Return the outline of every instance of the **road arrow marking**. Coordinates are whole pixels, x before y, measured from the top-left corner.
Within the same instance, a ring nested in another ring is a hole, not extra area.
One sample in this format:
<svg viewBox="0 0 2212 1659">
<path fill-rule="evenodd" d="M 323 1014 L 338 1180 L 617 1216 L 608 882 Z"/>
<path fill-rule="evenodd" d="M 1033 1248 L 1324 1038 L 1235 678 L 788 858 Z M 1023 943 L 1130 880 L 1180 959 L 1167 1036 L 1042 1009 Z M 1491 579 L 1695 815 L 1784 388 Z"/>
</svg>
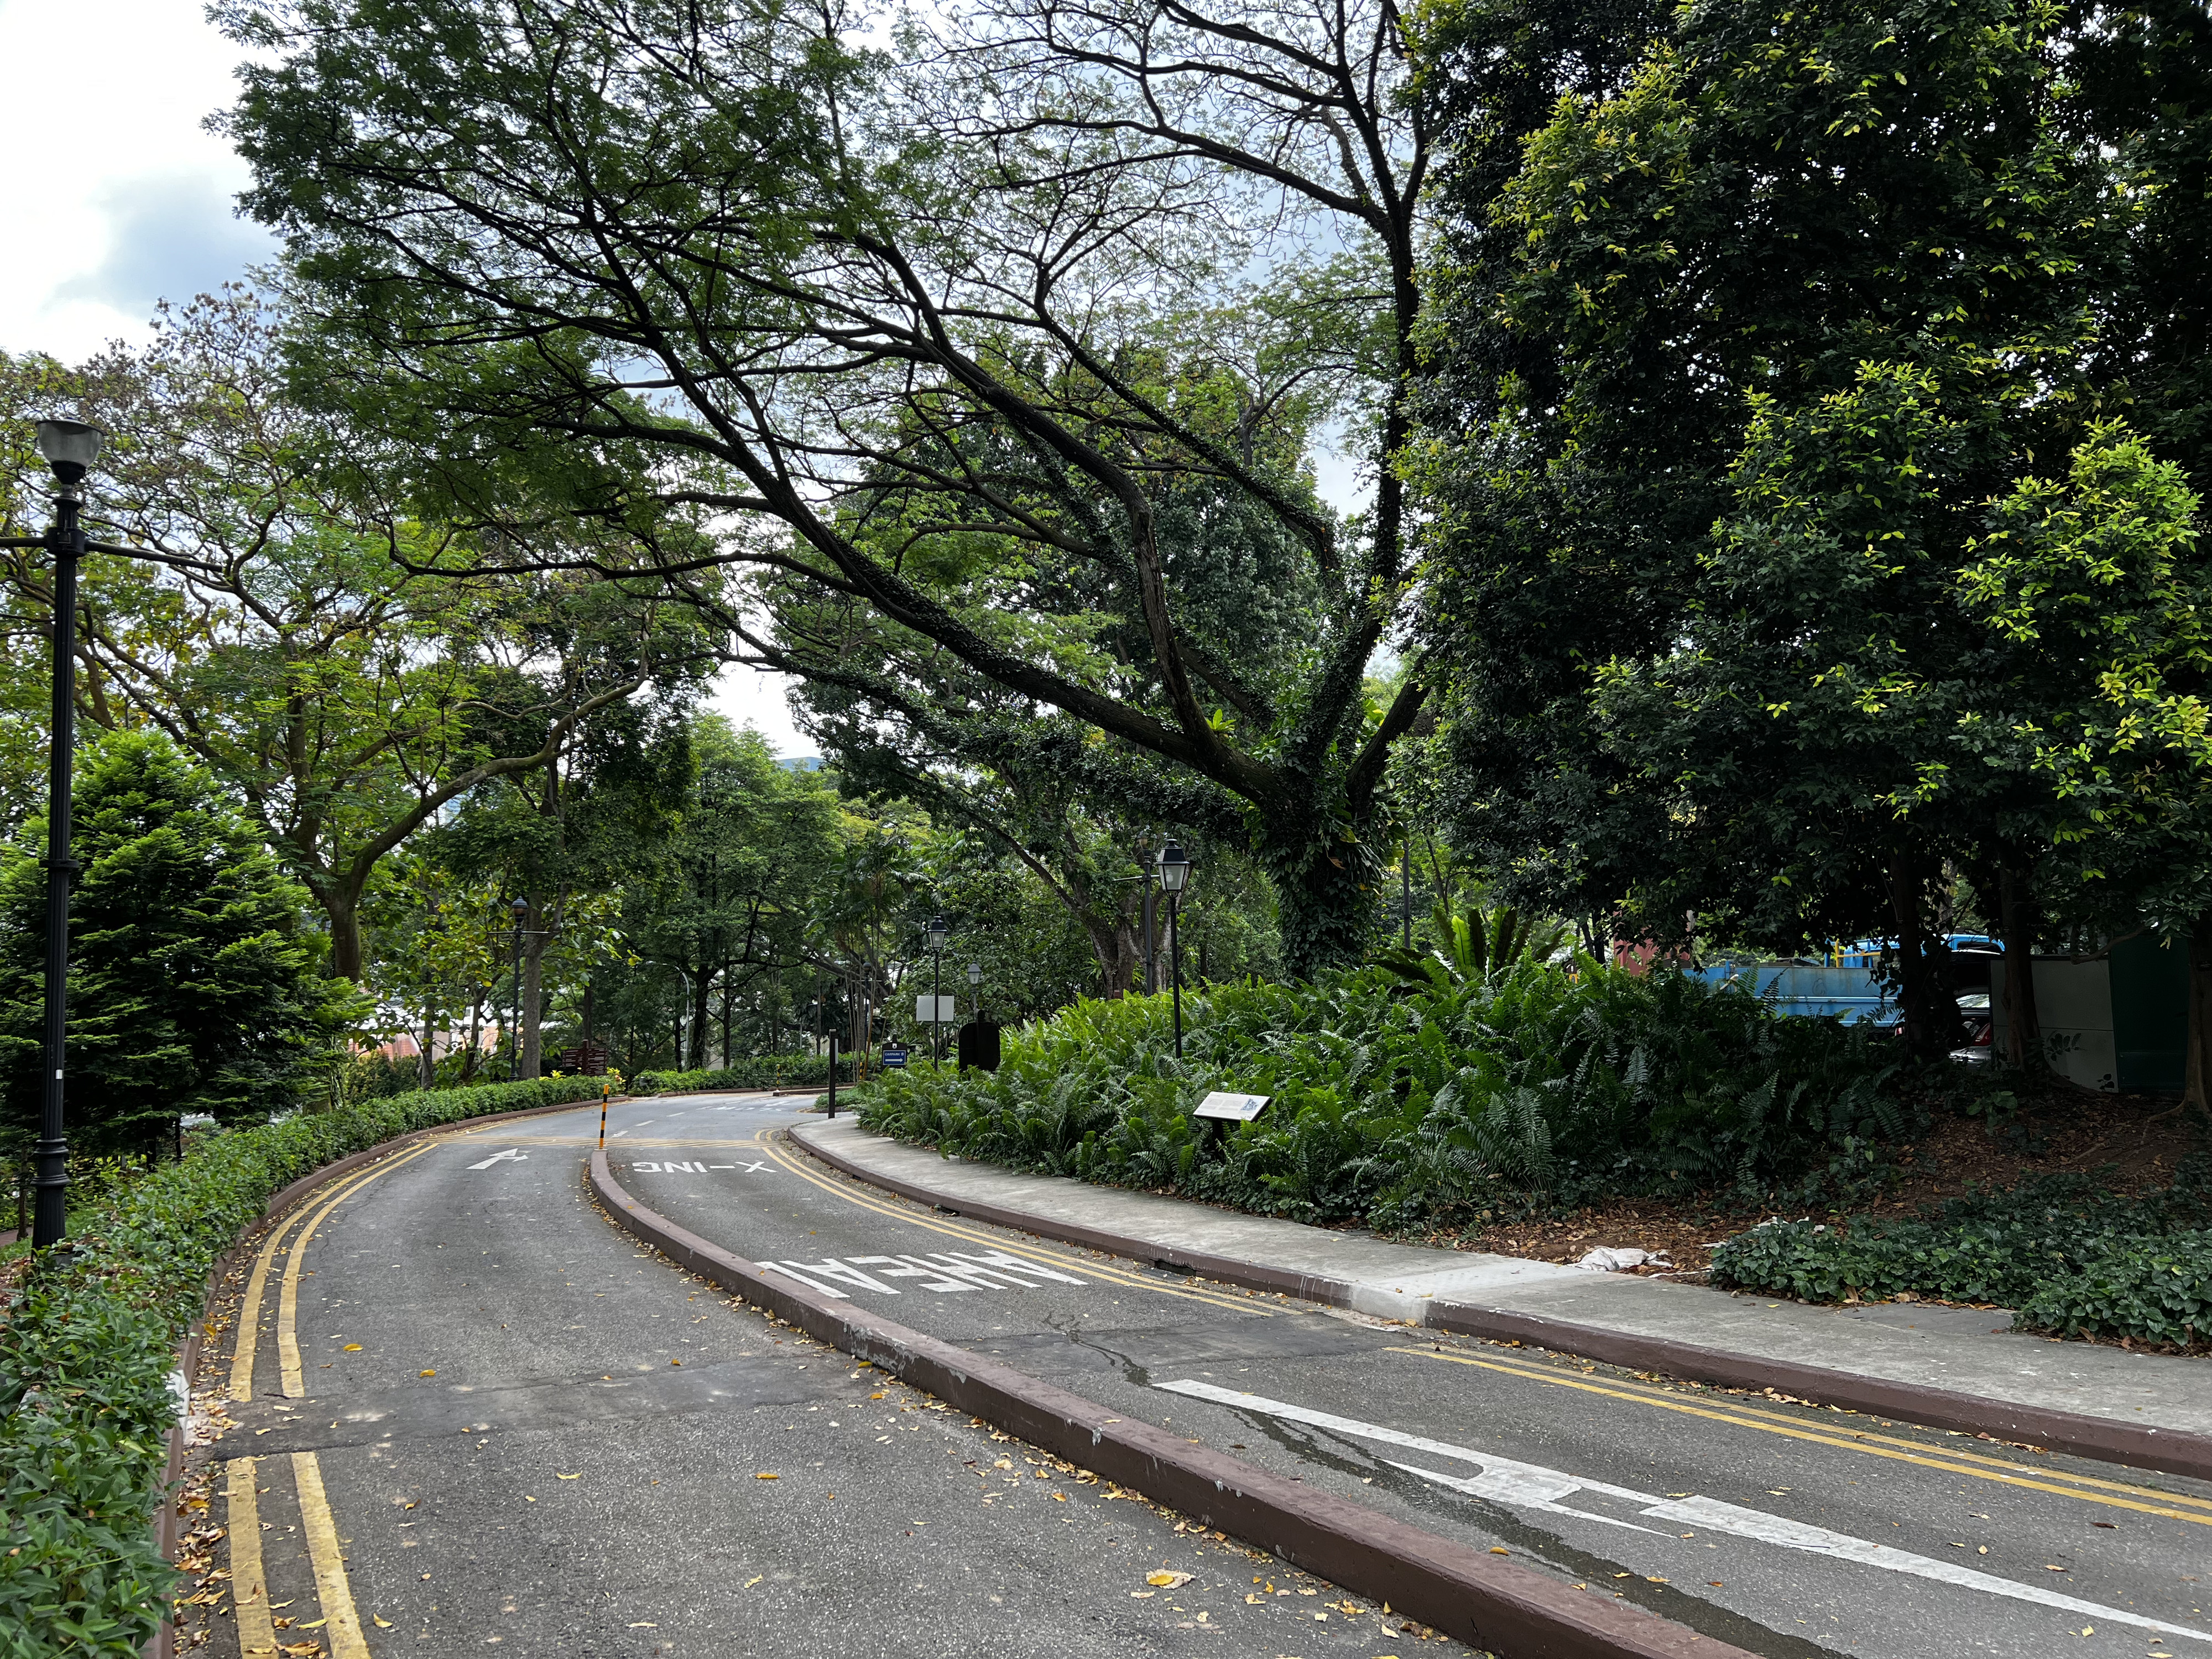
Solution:
<svg viewBox="0 0 2212 1659">
<path fill-rule="evenodd" d="M 1699 1525 L 1705 1529 L 2128 1625 L 2166 1635 L 2212 1643 L 2212 1632 L 2174 1625 L 1703 1496 L 1671 1499 L 1335 1415 L 1187 1379 L 1152 1385 L 1165 1391 L 1475 1466 L 1479 1474 L 1461 1477 L 1391 1461 L 1390 1465 L 1442 1486 L 1518 1509 L 1533 1509 L 1642 1531 L 1656 1531 L 1584 1510 L 1569 1508 L 1559 1500 L 1578 1491 L 1631 1504 L 1649 1518 Z"/>
<path fill-rule="evenodd" d="M 520 1161 L 526 1159 L 528 1155 L 519 1148 L 511 1148 L 495 1154 L 481 1162 L 467 1166 L 470 1170 L 481 1170 L 489 1169 L 503 1161 Z"/>
</svg>

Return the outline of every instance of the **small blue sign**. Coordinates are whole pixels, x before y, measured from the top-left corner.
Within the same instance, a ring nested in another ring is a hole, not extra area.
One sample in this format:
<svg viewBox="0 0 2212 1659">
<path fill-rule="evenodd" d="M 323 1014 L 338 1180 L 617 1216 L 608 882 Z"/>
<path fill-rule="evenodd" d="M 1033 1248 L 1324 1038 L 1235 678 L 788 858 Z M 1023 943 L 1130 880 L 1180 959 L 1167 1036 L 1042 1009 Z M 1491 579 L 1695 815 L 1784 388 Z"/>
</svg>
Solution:
<svg viewBox="0 0 2212 1659">
<path fill-rule="evenodd" d="M 887 1069 L 903 1069 L 908 1063 L 909 1051 L 902 1046 L 886 1045 L 881 1052 L 882 1064 Z"/>
</svg>

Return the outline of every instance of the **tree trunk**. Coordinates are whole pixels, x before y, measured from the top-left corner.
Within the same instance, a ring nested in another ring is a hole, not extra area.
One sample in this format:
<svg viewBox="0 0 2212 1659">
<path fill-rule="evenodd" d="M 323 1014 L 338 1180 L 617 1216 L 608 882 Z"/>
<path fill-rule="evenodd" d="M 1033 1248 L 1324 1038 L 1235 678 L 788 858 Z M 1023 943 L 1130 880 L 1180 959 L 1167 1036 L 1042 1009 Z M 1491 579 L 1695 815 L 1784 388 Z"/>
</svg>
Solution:
<svg viewBox="0 0 2212 1659">
<path fill-rule="evenodd" d="M 459 1081 L 465 1086 L 475 1078 L 480 1053 L 481 1020 L 483 1004 L 483 994 L 480 990 L 472 1000 L 466 1025 L 467 1041 Z"/>
<path fill-rule="evenodd" d="M 1913 1054 L 1928 1058 L 1940 1057 L 1959 1045 L 1961 1031 L 1955 996 L 1950 990 L 1943 959 L 1936 953 L 1944 948 L 1927 933 L 1923 913 L 1923 884 L 1917 861 L 1906 852 L 1894 856 L 1888 872 L 1889 896 L 1895 924 L 1905 1040 Z"/>
<path fill-rule="evenodd" d="M 708 1036 L 710 984 L 710 964 L 701 963 L 690 977 L 692 1000 L 690 1042 L 692 1069 L 703 1069 Z"/>
<path fill-rule="evenodd" d="M 434 1087 L 435 1081 L 434 1040 L 435 1035 L 435 1010 L 427 1003 L 424 1011 L 423 1040 L 419 1066 L 421 1086 L 425 1091 Z"/>
<path fill-rule="evenodd" d="M 1110 1000 L 1125 995 L 1138 969 L 1141 949 L 1133 926 L 1127 915 L 1117 916 L 1109 923 L 1102 923 L 1087 915 L 1082 918 L 1101 972 L 1102 996 Z"/>
<path fill-rule="evenodd" d="M 582 996 L 580 1015 L 581 1030 L 580 1041 L 587 1044 L 592 1041 L 595 1034 L 594 1011 L 595 981 L 587 979 Z"/>
<path fill-rule="evenodd" d="M 357 986 L 363 983 L 363 947 L 357 908 L 357 892 L 317 891 L 315 895 L 326 914 L 331 944 L 330 976 L 348 979 Z"/>
<path fill-rule="evenodd" d="M 731 1033 L 732 1013 L 732 991 L 731 982 L 731 963 L 724 963 L 721 972 L 721 1005 L 720 1011 L 721 1064 L 726 1069 L 732 1064 L 731 1048 Z"/>
<path fill-rule="evenodd" d="M 529 914 L 529 930 L 526 933 L 520 1011 L 520 1066 L 516 1075 L 526 1080 L 541 1076 L 542 1044 L 543 957 L 548 940 L 548 931 L 538 923 L 540 913 L 534 905 Z"/>
<path fill-rule="evenodd" d="M 2189 938 L 2188 1042 L 2185 1098 L 2187 1103 L 2203 1111 L 2212 1095 L 2212 909 L 2195 918 Z"/>
<path fill-rule="evenodd" d="M 2034 981 L 2033 954 L 2039 921 L 2029 872 L 2006 867 L 1999 872 L 2000 930 L 2002 937 L 2005 979 L 2002 1000 L 2007 1029 L 2003 1060 L 2009 1068 L 2038 1074 L 2045 1069 L 2045 1050 Z"/>
<path fill-rule="evenodd" d="M 1329 969 L 1354 967 L 1363 961 L 1380 914 L 1384 884 L 1375 853 L 1356 819 L 1349 829 L 1333 815 L 1280 806 L 1262 815 L 1263 837 L 1256 853 L 1277 891 L 1279 925 L 1286 969 L 1293 978 L 1305 979 Z"/>
</svg>

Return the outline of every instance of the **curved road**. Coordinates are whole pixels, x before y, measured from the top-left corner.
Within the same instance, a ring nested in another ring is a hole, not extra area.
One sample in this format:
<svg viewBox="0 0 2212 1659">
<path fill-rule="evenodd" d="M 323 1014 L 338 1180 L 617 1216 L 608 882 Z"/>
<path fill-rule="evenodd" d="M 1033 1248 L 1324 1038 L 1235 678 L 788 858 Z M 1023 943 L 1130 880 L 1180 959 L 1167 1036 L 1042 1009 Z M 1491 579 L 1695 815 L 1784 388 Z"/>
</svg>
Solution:
<svg viewBox="0 0 2212 1659">
<path fill-rule="evenodd" d="M 1160 1651 L 1313 1655 L 1463 1651 L 1221 1539 L 1198 1534 L 736 1305 L 633 1244 L 585 1200 L 578 1170 L 598 1114 L 581 1110 L 447 1138 L 319 1200 L 271 1240 L 237 1346 L 214 1365 L 234 1425 L 219 1444 L 239 1613 L 212 1621 L 219 1651 L 317 1641 L 338 1659 L 520 1644 L 532 1654 L 793 1653 L 854 1640 L 898 1655 Z M 1844 1413 L 1674 1384 L 1189 1279 L 929 1211 L 835 1176 L 778 1136 L 799 1113 L 763 1097 L 693 1097 L 617 1105 L 609 1149 L 617 1177 L 645 1204 L 740 1255 L 1188 1436 L 1765 1654 L 2212 1655 L 2212 1487 Z M 260 1628 L 245 1534 L 262 1539 L 270 1626 Z"/>
</svg>

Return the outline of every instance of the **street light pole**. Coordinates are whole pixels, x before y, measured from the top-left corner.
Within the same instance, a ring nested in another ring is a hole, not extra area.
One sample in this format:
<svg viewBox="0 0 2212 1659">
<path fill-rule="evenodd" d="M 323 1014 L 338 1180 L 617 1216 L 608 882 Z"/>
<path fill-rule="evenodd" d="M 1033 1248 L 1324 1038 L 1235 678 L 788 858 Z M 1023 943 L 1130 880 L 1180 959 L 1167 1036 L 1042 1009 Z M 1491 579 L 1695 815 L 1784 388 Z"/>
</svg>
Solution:
<svg viewBox="0 0 2212 1659">
<path fill-rule="evenodd" d="M 933 987 L 931 1016 L 933 1063 L 941 1063 L 941 950 L 949 935 L 949 925 L 940 915 L 930 921 L 926 931 L 926 939 L 933 951 Z"/>
<path fill-rule="evenodd" d="M 37 422 L 37 445 L 57 477 L 56 516 L 47 543 L 54 561 L 52 652 L 52 709 L 45 1008 L 45 1069 L 41 1137 L 34 1150 L 34 1248 L 58 1244 L 66 1237 L 68 1177 L 64 1086 L 70 887 L 77 866 L 72 856 L 72 778 L 74 730 L 74 618 L 78 568 L 86 544 L 79 519 L 81 483 L 98 456 L 105 433 L 87 422 L 49 419 Z"/>
<path fill-rule="evenodd" d="M 1177 842 L 1170 838 L 1163 847 L 1156 860 L 1159 886 L 1170 902 L 1170 927 L 1176 1054 L 1179 1060 L 1182 1054 L 1182 1026 L 1180 1001 L 1180 956 L 1179 902 L 1193 866 L 1190 860 Z"/>
</svg>

